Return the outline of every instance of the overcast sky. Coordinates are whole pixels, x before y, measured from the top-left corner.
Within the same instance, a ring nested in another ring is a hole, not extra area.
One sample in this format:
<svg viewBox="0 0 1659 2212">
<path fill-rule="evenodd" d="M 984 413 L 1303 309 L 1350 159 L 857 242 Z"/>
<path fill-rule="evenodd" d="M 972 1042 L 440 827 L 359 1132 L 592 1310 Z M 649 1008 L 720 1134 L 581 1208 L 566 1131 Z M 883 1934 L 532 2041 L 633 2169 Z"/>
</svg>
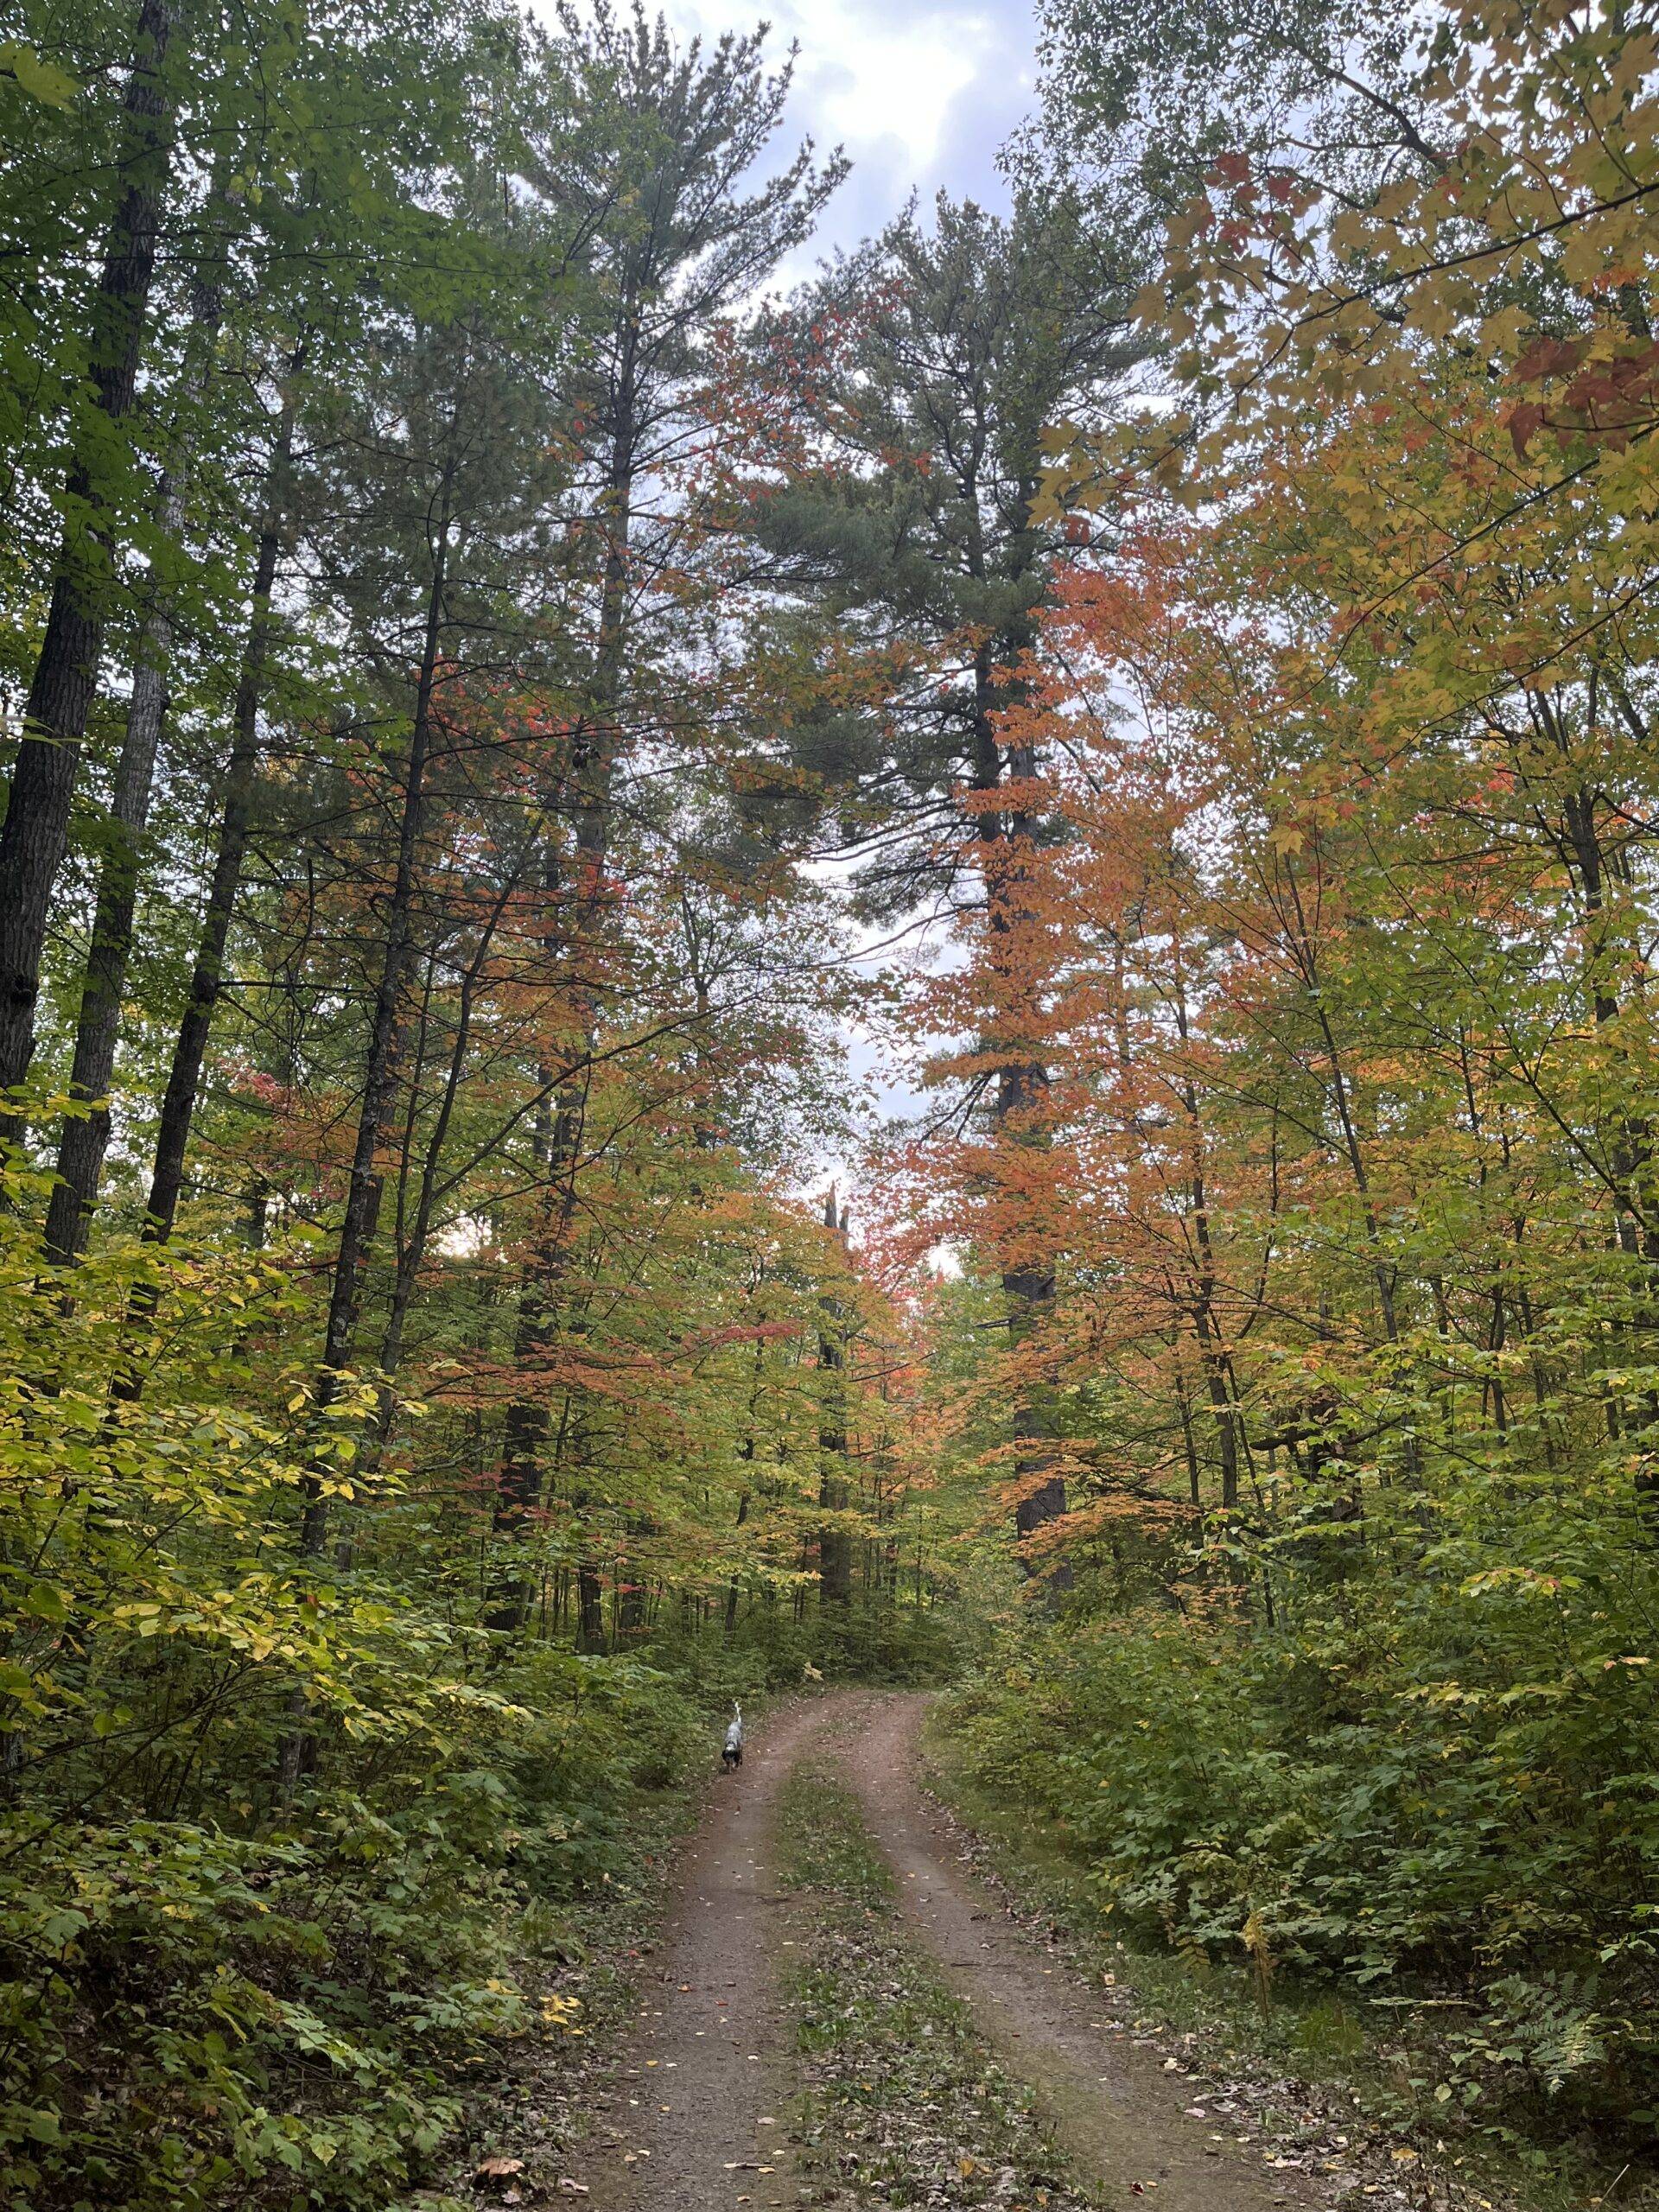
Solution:
<svg viewBox="0 0 1659 2212">
<path fill-rule="evenodd" d="M 940 188 L 1000 207 L 1007 197 L 995 162 L 998 149 L 1033 104 L 1033 9 L 1022 0 L 778 0 L 772 5 L 743 7 L 716 0 L 663 0 L 670 21 L 689 31 L 747 30 L 761 19 L 772 24 L 772 47 L 780 56 L 792 40 L 801 46 L 791 109 L 795 133 L 811 136 L 823 151 L 841 143 L 854 162 L 853 174 L 828 211 L 819 234 L 819 250 L 855 245 L 896 213 L 914 188 L 928 199 Z"/>
</svg>

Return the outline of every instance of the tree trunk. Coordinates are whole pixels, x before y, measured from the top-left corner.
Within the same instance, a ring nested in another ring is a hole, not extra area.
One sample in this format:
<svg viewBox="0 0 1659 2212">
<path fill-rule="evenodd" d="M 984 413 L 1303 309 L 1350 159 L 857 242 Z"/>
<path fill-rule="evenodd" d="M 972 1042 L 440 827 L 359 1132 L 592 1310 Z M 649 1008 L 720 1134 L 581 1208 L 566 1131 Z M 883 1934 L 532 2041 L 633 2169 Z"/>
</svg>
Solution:
<svg viewBox="0 0 1659 2212">
<path fill-rule="evenodd" d="M 575 1213 L 598 1007 L 584 985 L 579 1003 L 586 1051 L 558 1084 L 545 1145 L 546 1176 L 541 1213 L 521 1280 L 513 1354 L 515 1372 L 531 1380 L 510 1402 L 505 1419 L 499 1491 L 494 1519 L 497 1533 L 522 1536 L 539 1505 L 543 1485 L 543 1459 L 550 1426 L 547 1362 L 563 1321 L 561 1306 Z M 604 873 L 609 848 L 612 776 L 620 744 L 614 718 L 620 686 L 627 582 L 627 547 L 632 475 L 629 436 L 620 431 L 607 499 L 611 532 L 603 569 L 596 653 L 589 693 L 593 715 L 574 741 L 566 783 L 572 799 L 575 887 L 569 943 L 592 951 L 605 904 Z M 579 1632 L 584 1649 L 603 1649 L 605 1639 L 592 1567 L 583 1566 L 579 1575 Z M 511 1630 L 524 1625 L 525 1590 L 511 1581 L 488 1614 L 489 1624 Z M 550 960 L 566 947 L 550 936 L 544 945 Z M 599 1622 L 597 1643 L 589 1640 L 594 1622 Z"/>
<path fill-rule="evenodd" d="M 333 1279 L 321 1365 L 314 1391 L 313 1417 L 319 1426 L 335 1399 L 354 1344 L 361 1306 L 363 1273 L 377 1225 L 381 1192 L 380 1158 L 390 1133 L 397 1077 L 399 1014 L 410 962 L 414 897 L 426 804 L 426 777 L 444 619 L 454 461 L 444 475 L 399 826 L 398 843 L 380 969 L 365 1052 L 362 1097 Z M 304 1503 L 298 1549 L 302 1559 L 313 1561 L 323 1554 L 327 1541 L 328 1503 L 315 1448 L 311 1468 L 302 1480 Z M 283 1797 L 290 1796 L 311 1754 L 303 1696 L 296 1689 L 289 1709 L 289 1725 L 278 1750 L 278 1778 Z"/>
<path fill-rule="evenodd" d="M 453 463 L 446 469 L 429 593 L 422 659 L 417 678 L 394 875 L 387 909 L 385 937 L 365 1058 L 362 1097 L 332 1285 L 321 1363 L 315 1392 L 315 1412 L 321 1416 L 337 1396 L 341 1373 L 351 1361 L 361 1306 L 363 1274 L 377 1224 L 382 1186 L 381 1158 L 389 1138 L 397 1082 L 399 1020 L 413 947 L 413 910 L 427 800 L 427 772 L 433 732 L 434 704 L 445 620 Z M 318 1474 L 308 1476 L 300 1549 L 308 1559 L 320 1554 L 326 1541 L 327 1504 Z"/>
<path fill-rule="evenodd" d="M 423 1149 L 413 1208 L 405 1218 L 405 1201 L 401 1183 L 397 1202 L 397 1257 L 378 1360 L 379 1371 L 388 1383 L 401 1364 L 408 1317 L 429 1245 L 446 1142 L 463 1087 L 477 1002 L 488 957 L 505 912 L 518 886 L 517 877 L 509 876 L 498 895 L 462 976 L 459 1005 L 442 1097 Z M 391 1428 L 391 1408 L 389 1390 L 383 1402 L 378 1440 L 384 1444 Z M 412 1140 L 405 1136 L 404 1175 L 412 1154 Z"/>
<path fill-rule="evenodd" d="M 724 1634 L 728 1640 L 734 1635 L 738 1621 L 741 1586 L 738 1576 L 734 1573 L 728 1579 L 724 1605 Z M 751 1492 L 746 1490 L 741 1494 L 734 1525 L 740 1531 L 747 1522 L 751 1501 Z M 751 1440 L 746 1457 L 753 1459 L 753 1440 Z"/>
<path fill-rule="evenodd" d="M 738 1447 L 738 1457 L 751 1471 L 754 1467 L 757 1448 L 756 1429 L 765 1357 L 765 1339 L 756 1337 L 752 1382 L 748 1403 L 747 1433 Z M 728 1580 L 724 1608 L 724 1633 L 729 1641 L 737 1626 L 741 1584 L 735 1571 Z M 751 1490 L 746 1486 L 741 1494 L 734 1524 L 740 1531 L 747 1522 L 751 1503 Z"/>
<path fill-rule="evenodd" d="M 85 452 L 72 463 L 66 483 L 69 515 L 59 555 L 44 636 L 31 683 L 0 843 L 0 1093 L 23 1084 L 32 1058 L 35 1014 L 52 887 L 65 852 L 73 797 L 100 657 L 111 584 L 111 550 L 102 526 L 108 499 Z M 143 0 L 115 160 L 125 184 L 113 219 L 92 315 L 88 360 L 98 410 L 109 423 L 122 423 L 132 413 L 171 152 L 167 136 L 168 99 L 163 74 L 173 19 L 168 0 Z"/>
<path fill-rule="evenodd" d="M 173 612 L 164 593 L 156 592 L 146 609 L 136 644 L 131 694 L 110 812 L 111 840 L 100 872 L 95 916 L 78 1018 L 69 1092 L 86 1110 L 65 1121 L 44 1236 L 48 1255 L 57 1265 L 71 1264 L 85 1244 L 111 1131 L 108 1098 L 118 1045 L 121 1001 L 132 943 L 142 841 L 148 821 L 154 774 L 166 712 L 174 631 Z M 198 286 L 194 304 L 191 369 L 185 380 L 185 420 L 159 487 L 156 519 L 162 541 L 176 540 L 182 527 L 192 433 L 188 416 L 202 407 L 207 387 L 211 354 L 223 315 L 223 292 L 216 282 Z"/>
<path fill-rule="evenodd" d="M 184 1166 L 208 1038 L 221 992 L 225 957 L 249 839 L 258 760 L 258 723 L 271 626 L 271 600 L 283 536 L 296 404 L 291 384 L 285 398 L 268 474 L 267 501 L 257 552 L 249 624 L 234 706 L 232 741 L 226 768 L 226 791 L 214 864 L 191 982 L 162 1102 L 144 1234 L 149 1241 L 165 1242 L 171 1235 L 183 1185 Z M 297 352 L 290 366 L 296 373 L 302 357 Z"/>
<path fill-rule="evenodd" d="M 826 1318 L 819 1336 L 818 1364 L 823 1379 L 820 1415 L 820 1510 L 828 1513 L 844 1512 L 850 1503 L 845 1382 L 846 1353 L 840 1330 L 840 1306 L 831 1295 L 822 1300 Z M 819 1539 L 819 1587 L 821 1605 L 845 1609 L 851 1602 L 853 1546 L 850 1533 L 842 1526 L 827 1522 L 821 1526 Z M 846 1221 L 838 1212 L 836 1190 L 832 1184 L 825 1202 L 824 1227 L 845 1242 Z"/>
<path fill-rule="evenodd" d="M 607 1644 L 603 1613 L 603 1593 L 600 1574 L 591 1560 L 584 1560 L 577 1568 L 578 1614 L 577 1625 L 577 1649 L 587 1653 L 603 1653 Z"/>
<path fill-rule="evenodd" d="M 1008 757 L 1008 779 L 1016 787 L 1006 815 L 981 813 L 978 835 L 984 852 L 991 962 L 1007 1002 L 997 1011 L 1003 1020 L 1014 1014 L 1020 1036 L 989 1040 L 1008 1056 L 999 1071 L 990 1114 L 996 1147 L 1045 1145 L 1044 1116 L 1049 1087 L 1047 1071 L 1027 1048 L 1036 1025 L 1029 984 L 1016 981 L 1021 944 L 1033 923 L 1020 855 L 1033 842 L 1039 824 L 1019 786 L 1034 780 L 1038 764 L 1031 747 L 1019 747 Z M 1068 1511 L 1065 1477 L 1052 1466 L 1056 1428 L 1051 1384 L 1039 1375 L 1022 1385 L 1011 1418 L 1018 1491 L 1014 1518 L 1023 1567 L 1033 1572 L 1025 1552 L 1025 1541 Z M 1057 1282 L 1052 1263 L 1028 1252 L 1001 1269 L 1009 1345 L 1014 1351 L 1042 1329 L 1052 1310 Z M 989 664 L 983 656 L 976 670 L 977 789 L 995 790 L 1001 780 L 994 716 L 1006 702 L 994 689 Z M 1049 1589 L 1057 1593 L 1071 1586 L 1071 1569 L 1060 1560 L 1044 1573 Z M 1020 1241 L 1032 1242 L 1028 1228 Z"/>
</svg>

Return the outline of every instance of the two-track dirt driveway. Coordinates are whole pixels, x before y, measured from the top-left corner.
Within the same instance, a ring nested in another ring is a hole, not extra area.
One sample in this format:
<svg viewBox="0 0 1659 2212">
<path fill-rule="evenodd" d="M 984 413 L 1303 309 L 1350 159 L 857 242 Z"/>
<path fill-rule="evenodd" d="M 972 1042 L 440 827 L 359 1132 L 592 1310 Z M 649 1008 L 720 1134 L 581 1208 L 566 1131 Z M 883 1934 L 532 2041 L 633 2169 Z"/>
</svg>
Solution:
<svg viewBox="0 0 1659 2212">
<path fill-rule="evenodd" d="M 842 1691 L 781 1709 L 753 1732 L 742 1770 L 720 1781 L 682 1866 L 656 1975 L 642 1986 L 640 2027 L 620 2073 L 616 2144 L 593 2152 L 579 2169 L 597 2212 L 704 2212 L 802 2204 L 804 2185 L 785 2156 L 791 2081 L 789 2023 L 779 1986 L 792 1931 L 773 1877 L 772 1821 L 781 1783 L 809 1749 L 857 1794 L 872 1833 L 892 1865 L 906 1920 L 938 1957 L 1007 2067 L 1039 2088 L 1057 2129 L 1109 2202 L 1126 2203 L 1136 2183 L 1156 2212 L 1255 2212 L 1319 2202 L 1304 2175 L 1263 2171 L 1260 2152 L 1222 2141 L 1186 2111 L 1192 2088 L 1107 2023 L 1096 1993 L 1035 1946 L 960 1865 L 918 1783 L 917 1751 L 927 1700 L 916 1694 Z"/>
<path fill-rule="evenodd" d="M 1055 2126 L 1086 2173 L 1105 2185 L 1114 2198 L 1154 2186 L 1156 2212 L 1267 2212 L 1267 2207 L 1317 2203 L 1303 2176 L 1262 2170 L 1261 2154 L 1211 2140 L 1211 2124 L 1192 2117 L 1192 2087 L 1108 2023 L 1097 1993 L 1034 1943 L 966 1871 L 944 1836 L 937 1813 L 917 1787 L 918 1756 L 927 1700 L 895 1694 L 883 1699 L 874 1714 L 836 1725 L 853 1728 L 843 1771 L 898 1880 L 900 1906 L 942 1962 L 1009 2069 L 1039 2088 Z"/>
</svg>

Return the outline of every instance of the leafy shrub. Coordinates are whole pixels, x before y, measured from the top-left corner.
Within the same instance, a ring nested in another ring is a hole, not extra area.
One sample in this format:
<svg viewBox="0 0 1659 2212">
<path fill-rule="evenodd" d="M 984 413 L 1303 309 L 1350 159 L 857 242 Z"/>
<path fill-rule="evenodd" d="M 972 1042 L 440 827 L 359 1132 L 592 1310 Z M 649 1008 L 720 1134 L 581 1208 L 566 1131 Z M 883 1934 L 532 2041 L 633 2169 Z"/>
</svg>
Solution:
<svg viewBox="0 0 1659 2212">
<path fill-rule="evenodd" d="M 88 1259 L 66 1313 L 14 1215 L 0 1219 L 0 2202 L 15 2212 L 184 2212 L 233 2201 L 343 2208 L 386 2203 L 415 2183 L 455 2118 L 468 2077 L 497 2062 L 503 2042 L 572 2024 L 556 1980 L 569 1901 L 628 1871 L 630 1811 L 680 1771 L 704 1721 L 690 1687 L 636 1657 L 588 1657 L 477 1630 L 407 1516 L 396 1473 L 367 1467 L 356 1448 L 372 1398 L 353 1395 L 321 1439 L 276 1412 L 287 1397 L 274 1351 L 296 1301 L 287 1275 L 270 1260 L 118 1251 Z M 136 1284 L 162 1290 L 175 1322 L 173 1360 L 137 1396 L 111 1394 Z M 297 1502 L 320 1465 L 360 1539 L 349 1570 L 302 1559 L 293 1541 Z M 300 1741 L 299 1780 L 283 1783 L 285 1747 Z"/>
<path fill-rule="evenodd" d="M 1083 1598 L 1061 1622 L 1026 1621 L 953 1706 L 972 1772 L 997 1797 L 1029 1807 L 1084 1866 L 1097 1901 L 1126 1927 L 1192 1955 L 1243 1963 L 1247 1923 L 1273 1964 L 1368 1992 L 1456 1999 L 1452 2058 L 1466 2097 L 1505 2089 L 1620 2114 L 1646 2110 L 1659 2025 L 1659 1715 L 1645 1658 L 1659 1563 L 1618 1519 L 1533 1490 L 1512 1516 L 1459 1499 L 1434 1546 L 1376 1543 L 1366 1569 L 1333 1587 L 1280 1573 L 1275 1622 L 1245 1625 L 1224 1605 L 1179 1616 L 1163 1607 L 1106 1611 Z"/>
</svg>

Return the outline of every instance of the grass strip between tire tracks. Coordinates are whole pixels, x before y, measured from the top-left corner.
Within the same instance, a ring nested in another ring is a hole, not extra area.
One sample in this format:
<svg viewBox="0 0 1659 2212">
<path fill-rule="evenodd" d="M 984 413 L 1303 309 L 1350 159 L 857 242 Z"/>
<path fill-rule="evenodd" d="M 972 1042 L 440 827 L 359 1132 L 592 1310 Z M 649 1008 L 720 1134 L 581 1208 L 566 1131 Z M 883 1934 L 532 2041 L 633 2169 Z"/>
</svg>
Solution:
<svg viewBox="0 0 1659 2212">
<path fill-rule="evenodd" d="M 1044 2120 L 1031 2089 L 1006 2071 L 977 2031 L 969 2008 L 950 1991 L 925 1950 L 904 1934 L 893 1905 L 893 1884 L 848 1792 L 809 1766 L 787 1783 L 781 1803 L 780 1878 L 801 1905 L 788 1983 L 805 2088 L 798 2126 L 804 2160 L 823 2203 L 940 2208 L 1001 2207 L 1008 2212 L 1092 2212 L 1101 2201 L 1089 2193 Z"/>
</svg>

